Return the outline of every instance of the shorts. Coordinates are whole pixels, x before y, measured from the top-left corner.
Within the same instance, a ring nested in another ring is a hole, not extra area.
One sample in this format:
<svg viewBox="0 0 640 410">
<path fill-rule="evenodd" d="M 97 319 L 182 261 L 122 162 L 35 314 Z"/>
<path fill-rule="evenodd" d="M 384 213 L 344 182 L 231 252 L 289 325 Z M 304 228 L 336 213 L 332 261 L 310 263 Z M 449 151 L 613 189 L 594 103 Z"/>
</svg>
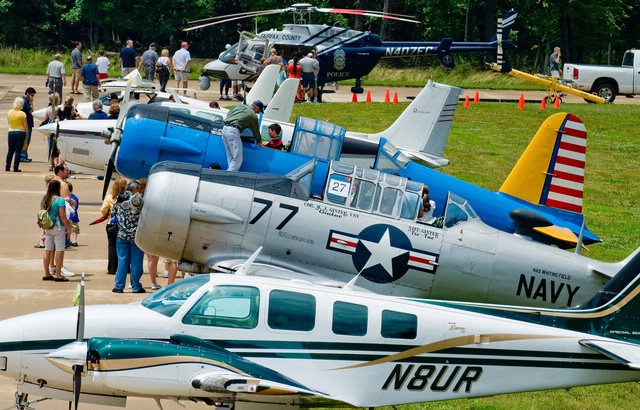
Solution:
<svg viewBox="0 0 640 410">
<path fill-rule="evenodd" d="M 175 70 L 174 73 L 175 79 L 178 81 L 184 82 L 188 82 L 188 72 L 180 71 Z"/>
<path fill-rule="evenodd" d="M 66 229 L 54 226 L 53 228 L 45 230 L 45 251 L 51 251 L 62 252 L 65 250 L 66 234 Z"/>
<path fill-rule="evenodd" d="M 301 75 L 302 83 L 303 88 L 315 88 L 315 78 L 313 74 L 314 73 L 304 73 L 304 71 Z"/>
<path fill-rule="evenodd" d="M 99 79 L 107 79 L 108 77 L 108 73 L 99 73 L 98 76 Z"/>
<path fill-rule="evenodd" d="M 72 223 L 71 228 L 71 232 L 76 234 L 80 234 L 80 230 L 79 223 Z"/>
<path fill-rule="evenodd" d="M 77 80 L 79 83 L 80 78 L 81 68 L 72 68 L 72 84 L 76 82 Z"/>
</svg>

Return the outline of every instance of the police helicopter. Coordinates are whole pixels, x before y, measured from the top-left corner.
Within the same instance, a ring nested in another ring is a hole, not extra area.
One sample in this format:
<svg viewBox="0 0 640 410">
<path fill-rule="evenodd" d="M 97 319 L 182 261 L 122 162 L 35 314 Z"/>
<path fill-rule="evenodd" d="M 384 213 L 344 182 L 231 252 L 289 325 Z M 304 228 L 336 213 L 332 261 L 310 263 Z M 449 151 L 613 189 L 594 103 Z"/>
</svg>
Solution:
<svg viewBox="0 0 640 410">
<path fill-rule="evenodd" d="M 282 53 L 283 59 L 290 60 L 297 53 L 303 56 L 310 52 L 315 53 L 318 64 L 317 85 L 320 96 L 325 84 L 341 80 L 355 79 L 356 83 L 352 89 L 353 93 L 363 93 L 362 77 L 367 76 L 383 57 L 400 57 L 436 54 L 443 65 L 450 68 L 454 67 L 453 53 L 494 52 L 498 60 L 503 52 L 516 47 L 508 38 L 512 26 L 517 16 L 514 10 L 508 11 L 503 19 L 499 19 L 496 35 L 491 42 L 455 42 L 450 38 L 430 42 L 392 41 L 384 41 L 378 36 L 369 32 L 349 29 L 343 27 L 309 23 L 312 12 L 332 13 L 360 15 L 414 23 L 420 23 L 410 16 L 375 11 L 331 8 L 320 8 L 302 2 L 283 9 L 245 12 L 190 22 L 191 26 L 183 30 L 189 31 L 240 19 L 283 13 L 293 13 L 294 23 L 285 25 L 282 30 L 273 29 L 261 32 L 256 35 L 243 31 L 238 42 L 220 54 L 219 58 L 205 65 L 200 87 L 206 90 L 209 86 L 209 76 L 224 79 L 251 81 L 257 77 L 257 68 L 261 63 L 259 58 L 267 57 L 270 49 L 274 48 Z"/>
</svg>

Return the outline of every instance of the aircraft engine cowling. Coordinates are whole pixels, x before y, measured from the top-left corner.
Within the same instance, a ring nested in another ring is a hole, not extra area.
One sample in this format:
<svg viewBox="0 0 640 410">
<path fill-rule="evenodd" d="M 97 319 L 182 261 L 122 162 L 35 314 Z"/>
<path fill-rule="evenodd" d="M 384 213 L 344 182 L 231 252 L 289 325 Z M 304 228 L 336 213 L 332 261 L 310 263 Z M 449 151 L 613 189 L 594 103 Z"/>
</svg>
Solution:
<svg viewBox="0 0 640 410">
<path fill-rule="evenodd" d="M 170 164 L 162 162 L 153 167 L 153 172 L 149 179 L 145 192 L 144 201 L 135 240 L 137 245 L 146 252 L 175 260 L 180 260 L 186 243 L 192 213 L 198 213 L 197 205 L 195 212 L 193 209 L 199 182 L 200 166 L 182 164 L 182 169 L 193 167 L 193 173 L 188 175 L 169 172 L 172 168 Z"/>
</svg>

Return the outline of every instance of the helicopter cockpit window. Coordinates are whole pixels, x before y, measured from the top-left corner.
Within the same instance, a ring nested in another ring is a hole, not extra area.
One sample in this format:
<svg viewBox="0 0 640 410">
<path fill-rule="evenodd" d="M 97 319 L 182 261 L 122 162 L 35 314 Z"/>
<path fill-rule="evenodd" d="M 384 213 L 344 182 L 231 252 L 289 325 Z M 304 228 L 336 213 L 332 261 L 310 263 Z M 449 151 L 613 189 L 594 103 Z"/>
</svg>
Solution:
<svg viewBox="0 0 640 410">
<path fill-rule="evenodd" d="M 238 43 L 236 43 L 228 49 L 223 52 L 219 55 L 219 60 L 226 63 L 231 63 L 231 61 L 235 59 L 238 45 Z M 242 44 L 246 47 L 246 42 Z"/>
<path fill-rule="evenodd" d="M 474 210 L 468 202 L 468 201 L 455 194 L 451 193 L 450 194 L 446 205 L 444 226 L 449 228 L 460 222 L 468 221 L 477 218 L 477 215 Z"/>
<path fill-rule="evenodd" d="M 183 318 L 182 323 L 193 325 L 237 328 L 250 329 L 255 328 L 258 322 L 259 298 L 260 294 L 258 289 L 254 287 L 244 286 L 215 286 L 205 293 L 200 298 Z"/>
</svg>

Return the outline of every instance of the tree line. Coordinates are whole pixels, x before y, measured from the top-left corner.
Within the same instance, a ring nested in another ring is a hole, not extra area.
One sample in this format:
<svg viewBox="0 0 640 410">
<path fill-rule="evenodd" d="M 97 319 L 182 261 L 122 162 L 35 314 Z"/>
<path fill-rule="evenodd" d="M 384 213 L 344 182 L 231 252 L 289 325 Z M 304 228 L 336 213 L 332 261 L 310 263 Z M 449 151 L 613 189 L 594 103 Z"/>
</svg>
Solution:
<svg viewBox="0 0 640 410">
<path fill-rule="evenodd" d="M 370 31 L 381 36 L 383 40 L 434 41 L 448 36 L 457 41 L 489 41 L 495 34 L 497 17 L 502 16 L 512 7 L 519 13 L 510 38 L 519 47 L 508 54 L 513 66 L 520 69 L 545 72 L 548 66 L 548 57 L 555 46 L 561 46 L 563 62 L 607 64 L 619 64 L 623 51 L 637 46 L 640 39 L 640 0 L 395 0 L 330 0 L 313 2 L 316 7 L 335 8 L 353 8 L 384 11 L 415 16 L 423 24 L 416 24 L 336 14 L 313 13 L 311 23 L 333 24 Z M 93 50 L 119 51 L 127 39 L 132 39 L 141 52 L 152 42 L 175 49 L 181 41 L 189 41 L 193 57 L 212 58 L 223 52 L 225 44 L 237 42 L 239 29 L 250 31 L 279 28 L 293 20 L 291 15 L 274 15 L 230 22 L 191 32 L 182 31 L 189 21 L 247 11 L 278 9 L 286 6 L 279 0 L 38 0 L 22 1 L 0 0 L 0 45 L 22 48 L 44 48 L 51 51 L 65 52 L 73 48 L 74 41 L 82 41 L 86 48 Z M 458 56 L 481 66 L 484 57 Z M 437 64 L 436 59 L 418 60 L 413 64 Z"/>
</svg>

